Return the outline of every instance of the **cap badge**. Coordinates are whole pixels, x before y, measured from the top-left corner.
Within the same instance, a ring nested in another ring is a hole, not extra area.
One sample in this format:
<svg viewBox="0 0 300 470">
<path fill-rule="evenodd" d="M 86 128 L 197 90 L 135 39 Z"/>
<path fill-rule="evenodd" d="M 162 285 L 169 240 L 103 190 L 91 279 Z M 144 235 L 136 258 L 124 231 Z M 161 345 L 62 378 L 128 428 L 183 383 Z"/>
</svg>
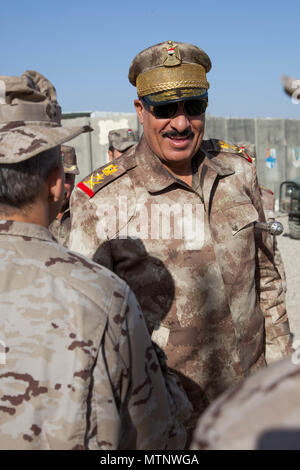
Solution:
<svg viewBox="0 0 300 470">
<path fill-rule="evenodd" d="M 127 133 L 128 137 L 133 136 L 133 132 L 132 129 L 128 129 Z"/>
<path fill-rule="evenodd" d="M 181 63 L 181 59 L 179 47 L 178 45 L 174 45 L 172 41 L 168 41 L 168 47 L 163 47 L 162 50 L 162 57 L 163 65 L 167 67 L 171 67 L 173 66 L 180 65 Z"/>
</svg>

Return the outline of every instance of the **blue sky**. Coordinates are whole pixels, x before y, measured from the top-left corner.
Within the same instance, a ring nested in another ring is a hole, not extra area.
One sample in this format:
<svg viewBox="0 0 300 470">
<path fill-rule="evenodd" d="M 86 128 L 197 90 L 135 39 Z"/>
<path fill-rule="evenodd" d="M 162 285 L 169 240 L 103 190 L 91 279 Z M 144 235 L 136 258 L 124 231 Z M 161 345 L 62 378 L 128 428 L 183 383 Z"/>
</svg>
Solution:
<svg viewBox="0 0 300 470">
<path fill-rule="evenodd" d="M 133 112 L 133 101 L 136 94 L 127 77 L 130 63 L 136 54 L 150 45 L 170 39 L 196 44 L 207 52 L 211 59 L 213 67 L 207 78 L 211 84 L 208 113 L 218 116 L 300 118 L 300 104 L 296 105 L 283 93 L 280 81 L 281 75 L 290 75 L 300 79 L 299 32 L 300 2 L 293 0 L 286 2 L 274 2 L 267 0 L 244 2 L 230 0 L 226 1 L 176 0 L 165 2 L 155 0 L 150 2 L 137 1 L 67 0 L 20 1 L 16 0 L 0 5 L 0 62 L 2 75 L 20 75 L 25 69 L 35 69 L 47 76 L 56 86 L 59 100 L 64 112 L 91 110 Z"/>
</svg>

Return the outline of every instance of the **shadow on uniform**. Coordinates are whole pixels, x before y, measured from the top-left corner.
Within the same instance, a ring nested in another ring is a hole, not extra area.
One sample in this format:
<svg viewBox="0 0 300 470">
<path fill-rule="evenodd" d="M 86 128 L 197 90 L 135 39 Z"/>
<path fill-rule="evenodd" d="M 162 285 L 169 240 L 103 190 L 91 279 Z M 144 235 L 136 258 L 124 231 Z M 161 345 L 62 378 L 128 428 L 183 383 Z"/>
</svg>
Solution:
<svg viewBox="0 0 300 470">
<path fill-rule="evenodd" d="M 120 277 L 126 280 L 138 299 L 144 314 L 150 334 L 154 331 L 155 325 L 160 323 L 167 315 L 171 307 L 175 297 L 175 284 L 172 276 L 162 261 L 150 255 L 146 250 L 144 244 L 141 239 L 128 238 L 122 240 L 122 244 L 121 249 L 127 248 L 127 258 L 119 260 L 117 264 L 111 263 L 111 257 L 109 262 L 105 254 L 110 253 L 107 246 L 111 246 L 111 253 L 118 253 L 118 247 L 119 239 L 113 239 L 100 245 L 94 255 L 93 260 L 113 271 Z M 131 276 L 128 275 L 132 269 L 134 272 L 134 282 L 130 283 Z M 146 284 L 145 279 L 142 275 L 146 270 L 148 275 Z M 148 313 L 151 313 L 150 323 Z M 137 268 L 140 264 L 140 269 Z"/>
<path fill-rule="evenodd" d="M 126 240 L 122 239 L 122 244 L 121 249 L 124 250 L 124 242 L 126 242 L 127 256 L 116 264 L 112 264 L 111 258 L 106 256 L 107 253 L 118 253 L 118 239 L 113 239 L 100 245 L 94 255 L 93 260 L 102 265 L 114 271 L 117 275 L 126 280 L 138 299 L 142 309 L 150 334 L 152 334 L 155 326 L 160 324 L 164 320 L 172 306 L 175 296 L 175 285 L 173 277 L 162 261 L 155 257 L 149 255 L 141 239 L 127 238 Z M 189 399 L 194 405 L 193 417 L 191 421 L 194 425 L 201 414 L 209 404 L 211 400 L 200 386 L 194 381 L 177 370 L 170 368 L 179 378 L 187 394 Z M 220 358 L 214 357 L 210 360 L 211 375 L 214 376 L 219 367 L 219 362 Z M 188 435 L 187 442 L 187 448 L 191 441 L 192 435 L 187 428 Z M 135 275 L 134 282 L 130 283 L 132 276 L 128 275 L 132 269 Z M 145 279 L 142 275 L 146 270 L 148 274 L 146 284 Z M 140 265 L 140 271 L 136 270 L 138 265 Z M 107 250 L 109 245 L 112 250 Z"/>
</svg>

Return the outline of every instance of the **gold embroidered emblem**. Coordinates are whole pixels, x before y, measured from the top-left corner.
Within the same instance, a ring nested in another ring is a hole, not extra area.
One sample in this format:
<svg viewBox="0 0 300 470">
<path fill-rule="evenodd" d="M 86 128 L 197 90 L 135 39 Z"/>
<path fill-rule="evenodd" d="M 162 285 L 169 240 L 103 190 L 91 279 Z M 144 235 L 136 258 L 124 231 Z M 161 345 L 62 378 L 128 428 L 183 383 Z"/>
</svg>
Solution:
<svg viewBox="0 0 300 470">
<path fill-rule="evenodd" d="M 177 44 L 176 47 L 172 41 L 168 41 L 168 47 L 163 47 L 162 50 L 162 61 L 164 66 L 168 67 L 172 67 L 181 64 L 181 57 L 179 47 Z"/>
<path fill-rule="evenodd" d="M 225 142 L 221 140 L 218 141 L 218 142 L 221 149 L 229 149 L 240 152 L 241 150 L 240 148 L 235 145 L 231 145 L 226 142 Z"/>
<path fill-rule="evenodd" d="M 103 169 L 102 173 L 98 174 L 100 173 L 92 174 L 91 176 L 88 180 L 84 182 L 85 185 L 92 190 L 93 190 L 94 186 L 97 184 L 101 183 L 105 176 L 108 176 L 112 174 L 117 171 L 118 167 L 115 165 L 111 164 Z"/>
<path fill-rule="evenodd" d="M 117 171 L 118 167 L 115 165 L 112 164 L 108 166 L 103 169 L 103 173 L 107 176 L 111 175 L 112 174 Z"/>
</svg>

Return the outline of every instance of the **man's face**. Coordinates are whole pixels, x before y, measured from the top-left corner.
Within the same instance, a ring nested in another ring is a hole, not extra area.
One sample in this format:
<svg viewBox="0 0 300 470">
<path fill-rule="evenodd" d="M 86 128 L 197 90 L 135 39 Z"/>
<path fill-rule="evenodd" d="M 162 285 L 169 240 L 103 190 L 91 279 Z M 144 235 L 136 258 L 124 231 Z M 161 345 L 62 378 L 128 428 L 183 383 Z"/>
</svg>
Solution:
<svg viewBox="0 0 300 470">
<path fill-rule="evenodd" d="M 112 149 L 109 149 L 108 152 L 109 157 L 109 161 L 112 161 L 124 153 L 125 152 L 120 152 L 120 151 L 112 147 Z"/>
<path fill-rule="evenodd" d="M 53 169 L 50 173 L 47 181 L 44 185 L 45 191 L 45 201 L 48 201 L 49 223 L 50 224 L 61 210 L 62 205 L 64 200 L 64 188 L 65 176 L 62 161 L 59 157 L 58 163 L 58 167 Z M 60 148 L 58 147 L 52 151 L 57 151 L 60 156 Z"/>
<path fill-rule="evenodd" d="M 184 112 L 183 102 L 179 102 L 176 114 L 170 118 L 166 119 L 161 119 L 154 116 L 151 111 L 146 108 L 141 100 L 135 100 L 135 106 L 140 121 L 144 128 L 144 134 L 147 142 L 151 149 L 160 159 L 164 163 L 168 166 L 178 162 L 190 161 L 197 152 L 200 146 L 204 134 L 205 120 L 205 113 L 195 116 L 189 116 Z"/>
<path fill-rule="evenodd" d="M 64 193 L 64 197 L 62 207 L 62 211 L 66 209 L 69 205 L 69 200 L 75 185 L 75 174 L 67 173 L 65 173 Z"/>
</svg>

